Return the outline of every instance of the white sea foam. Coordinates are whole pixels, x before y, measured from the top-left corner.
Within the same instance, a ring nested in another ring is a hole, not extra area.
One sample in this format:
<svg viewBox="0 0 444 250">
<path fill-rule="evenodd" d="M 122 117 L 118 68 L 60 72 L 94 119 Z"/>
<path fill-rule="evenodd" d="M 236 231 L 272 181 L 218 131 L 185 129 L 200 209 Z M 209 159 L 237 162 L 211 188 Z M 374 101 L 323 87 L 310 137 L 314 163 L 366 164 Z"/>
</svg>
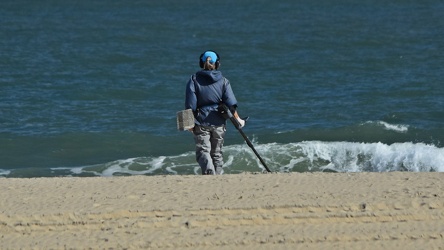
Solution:
<svg viewBox="0 0 444 250">
<path fill-rule="evenodd" d="M 150 174 L 157 170 L 162 168 L 164 166 L 164 162 L 166 158 L 165 156 L 153 158 L 147 161 L 143 158 L 132 158 L 124 160 L 120 160 L 113 162 L 107 164 L 107 169 L 100 174 L 103 176 L 112 176 L 116 173 L 121 173 L 133 175 L 146 174 Z"/>
<path fill-rule="evenodd" d="M 389 130 L 401 133 L 405 133 L 408 132 L 409 125 L 397 124 L 392 124 L 382 121 L 368 121 L 363 124 L 375 124 L 382 127 L 386 130 Z"/>
<path fill-rule="evenodd" d="M 270 168 L 275 171 L 286 172 L 297 171 L 301 172 L 310 171 L 360 172 L 376 172 L 399 171 L 426 172 L 433 171 L 444 172 L 444 148 L 439 148 L 435 146 L 422 143 L 412 143 L 410 142 L 389 144 L 379 143 L 335 142 L 311 141 L 303 141 L 305 142 L 284 144 L 273 143 L 260 145 L 256 145 L 257 151 L 261 152 L 262 157 Z M 261 164 L 250 150 L 244 145 L 244 152 L 238 148 L 240 146 L 236 146 L 230 150 L 230 154 L 233 154 L 235 159 L 242 158 L 230 164 L 229 167 L 235 167 L 235 165 L 251 165 L 252 161 L 256 167 L 263 169 Z M 249 158 L 244 156 L 249 154 Z"/>
<path fill-rule="evenodd" d="M 413 143 L 409 142 L 389 144 L 379 143 L 335 142 L 311 141 L 283 144 L 276 143 L 262 144 L 255 144 L 255 148 L 271 170 L 281 172 L 304 172 L 323 171 L 346 172 L 377 172 L 400 171 L 425 172 L 435 171 L 444 173 L 444 148 L 439 148 L 435 146 L 422 143 Z M 143 157 L 119 160 L 100 165 L 87 166 L 74 168 L 68 168 L 74 176 L 87 173 L 99 176 L 130 175 L 175 174 L 193 174 L 200 175 L 201 171 L 195 160 L 194 152 L 188 152 L 184 154 L 173 156 Z M 224 173 L 234 173 L 258 171 L 264 171 L 264 167 L 252 150 L 246 144 L 226 146 L 224 152 L 225 156 Z M 61 167 L 53 170 L 61 170 Z M 0 175 L 8 173 L 0 172 Z"/>
<path fill-rule="evenodd" d="M 0 169 L 0 177 L 4 176 L 8 176 L 11 172 L 12 171 L 6 170 L 4 170 Z"/>
<path fill-rule="evenodd" d="M 375 171 L 379 172 L 392 171 L 403 171 L 424 172 L 433 171 L 444 172 L 444 149 L 421 143 L 396 143 L 389 145 L 381 143 L 364 143 L 342 142 L 322 142 L 313 141 L 300 143 L 303 154 L 312 162 L 320 163 L 325 162 L 325 164 L 319 166 L 322 171 L 328 169 L 341 172 L 358 172 Z"/>
</svg>

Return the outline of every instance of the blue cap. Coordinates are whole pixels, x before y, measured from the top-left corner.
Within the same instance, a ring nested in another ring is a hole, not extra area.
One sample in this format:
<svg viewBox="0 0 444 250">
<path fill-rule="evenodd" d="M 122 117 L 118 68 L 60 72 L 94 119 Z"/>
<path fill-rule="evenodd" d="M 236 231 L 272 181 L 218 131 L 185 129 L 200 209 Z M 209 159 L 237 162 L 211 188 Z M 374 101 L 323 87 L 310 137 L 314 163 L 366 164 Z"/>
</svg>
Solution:
<svg viewBox="0 0 444 250">
<path fill-rule="evenodd" d="M 205 62 L 208 57 L 211 57 L 210 63 L 213 64 L 217 61 L 218 58 L 215 52 L 209 51 L 207 51 L 202 55 L 201 60 L 203 62 Z"/>
</svg>

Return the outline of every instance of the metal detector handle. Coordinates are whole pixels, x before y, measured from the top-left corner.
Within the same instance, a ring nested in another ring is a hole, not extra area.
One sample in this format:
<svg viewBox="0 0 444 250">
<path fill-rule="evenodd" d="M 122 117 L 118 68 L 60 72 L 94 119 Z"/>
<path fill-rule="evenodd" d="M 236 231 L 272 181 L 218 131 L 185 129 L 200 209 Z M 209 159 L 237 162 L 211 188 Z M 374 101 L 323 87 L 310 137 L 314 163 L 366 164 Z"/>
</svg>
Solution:
<svg viewBox="0 0 444 250">
<path fill-rule="evenodd" d="M 225 119 L 230 119 L 235 127 L 238 129 L 242 128 L 241 127 L 240 123 L 239 123 L 230 110 L 225 103 L 220 103 L 219 106 L 219 111 Z"/>
<path fill-rule="evenodd" d="M 271 172 L 271 171 L 265 163 L 264 161 L 256 150 L 251 142 L 242 130 L 240 124 L 237 120 L 233 115 L 227 106 L 223 103 L 219 104 L 220 111 L 221 113 L 225 118 L 230 119 L 233 124 L 240 133 L 246 142 L 249 147 L 251 148 L 262 164 L 265 168 L 267 172 Z"/>
</svg>

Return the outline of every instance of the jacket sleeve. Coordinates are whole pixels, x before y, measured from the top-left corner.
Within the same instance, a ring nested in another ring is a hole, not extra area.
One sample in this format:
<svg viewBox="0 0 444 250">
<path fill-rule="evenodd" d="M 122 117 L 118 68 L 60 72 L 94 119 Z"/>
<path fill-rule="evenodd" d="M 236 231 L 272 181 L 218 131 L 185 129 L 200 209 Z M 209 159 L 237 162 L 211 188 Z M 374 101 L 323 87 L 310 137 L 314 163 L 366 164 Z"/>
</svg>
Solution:
<svg viewBox="0 0 444 250">
<path fill-rule="evenodd" d="M 196 111 L 197 107 L 197 98 L 195 92 L 195 87 L 192 78 L 190 78 L 187 84 L 186 88 L 185 105 L 185 109 L 191 109 L 194 111 Z"/>
<path fill-rule="evenodd" d="M 230 109 L 236 109 L 237 105 L 237 101 L 231 86 L 230 82 L 227 80 L 226 79 L 226 84 L 225 88 L 226 88 L 223 95 L 222 100 Z"/>
</svg>

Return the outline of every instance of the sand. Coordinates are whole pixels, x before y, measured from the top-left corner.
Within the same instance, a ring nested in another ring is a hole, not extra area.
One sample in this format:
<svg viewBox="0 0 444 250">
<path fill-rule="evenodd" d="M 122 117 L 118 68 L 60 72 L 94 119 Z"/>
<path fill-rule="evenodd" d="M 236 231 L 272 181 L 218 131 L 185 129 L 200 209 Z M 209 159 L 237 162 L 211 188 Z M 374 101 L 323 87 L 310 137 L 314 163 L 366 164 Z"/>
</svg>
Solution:
<svg viewBox="0 0 444 250">
<path fill-rule="evenodd" d="M 444 249 L 444 173 L 419 173 L 393 172 L 389 173 L 339 173 L 243 174 L 216 176 L 151 176 L 71 178 L 0 179 L 0 249 Z"/>
</svg>

